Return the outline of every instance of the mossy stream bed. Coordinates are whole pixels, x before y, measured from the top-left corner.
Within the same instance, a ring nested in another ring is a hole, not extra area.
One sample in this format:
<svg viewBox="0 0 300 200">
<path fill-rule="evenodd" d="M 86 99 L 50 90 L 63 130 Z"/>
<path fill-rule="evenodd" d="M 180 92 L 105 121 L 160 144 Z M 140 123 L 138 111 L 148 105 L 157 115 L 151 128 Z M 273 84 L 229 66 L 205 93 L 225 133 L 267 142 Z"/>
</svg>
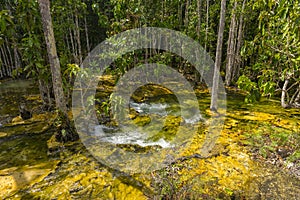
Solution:
<svg viewBox="0 0 300 200">
<path fill-rule="evenodd" d="M 0 198 L 5 199 L 172 199 L 299 199 L 300 186 L 300 112 L 296 109 L 283 110 L 278 101 L 265 99 L 254 104 L 245 104 L 239 91 L 227 90 L 227 110 L 224 127 L 219 136 L 214 147 L 206 158 L 198 156 L 207 131 L 207 125 L 203 119 L 193 120 L 190 126 L 197 126 L 198 132 L 193 137 L 188 145 L 180 151 L 180 159 L 162 168 L 149 173 L 126 173 L 102 164 L 97 161 L 80 141 L 71 143 L 59 144 L 58 151 L 50 153 L 48 148 L 50 139 L 54 132 L 50 125 L 55 118 L 55 114 L 46 112 L 35 113 L 31 119 L 12 123 L 11 120 L 18 115 L 18 98 L 25 98 L 32 107 L 38 105 L 37 91 L 31 89 L 33 85 L 13 82 L 9 87 L 1 86 L 1 92 L 6 94 L 1 96 L 0 121 L 1 125 L 0 130 Z M 157 151 L 164 148 L 163 144 L 167 144 L 172 139 L 174 132 L 183 120 L 186 125 L 189 121 L 179 116 L 177 103 L 169 93 L 153 89 L 150 95 L 151 102 L 140 98 L 137 94 L 131 107 L 139 112 L 130 112 L 129 120 L 127 125 L 134 124 L 151 135 L 143 144 L 138 140 L 131 140 L 134 144 L 122 143 L 116 144 L 129 151 L 140 153 L 154 150 L 146 145 L 160 146 Z M 209 95 L 207 91 L 201 90 L 196 90 L 202 116 L 207 119 L 211 114 L 209 110 Z M 158 126 L 160 119 L 165 121 L 162 132 L 153 135 L 153 126 Z M 109 94 L 107 87 L 103 87 L 105 94 Z M 102 97 L 100 88 L 97 94 Z M 110 142 L 111 137 L 105 137 Z M 144 92 L 150 91 L 146 87 Z M 118 130 L 112 130 L 117 134 Z"/>
</svg>

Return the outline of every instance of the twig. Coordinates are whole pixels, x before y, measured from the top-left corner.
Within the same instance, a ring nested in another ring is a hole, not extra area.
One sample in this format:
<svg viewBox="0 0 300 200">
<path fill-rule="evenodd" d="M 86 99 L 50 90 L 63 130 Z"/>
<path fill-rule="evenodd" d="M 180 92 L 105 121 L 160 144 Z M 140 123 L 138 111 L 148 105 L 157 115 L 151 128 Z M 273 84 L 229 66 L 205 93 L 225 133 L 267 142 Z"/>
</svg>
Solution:
<svg viewBox="0 0 300 200">
<path fill-rule="evenodd" d="M 208 156 L 203 156 L 199 154 L 198 153 L 187 156 L 184 156 L 177 159 L 170 163 L 171 164 L 176 164 L 180 162 L 185 162 L 183 161 L 189 160 L 193 158 L 202 159 L 206 159 L 219 156 L 220 154 L 220 152 L 219 152 L 212 154 Z"/>
</svg>

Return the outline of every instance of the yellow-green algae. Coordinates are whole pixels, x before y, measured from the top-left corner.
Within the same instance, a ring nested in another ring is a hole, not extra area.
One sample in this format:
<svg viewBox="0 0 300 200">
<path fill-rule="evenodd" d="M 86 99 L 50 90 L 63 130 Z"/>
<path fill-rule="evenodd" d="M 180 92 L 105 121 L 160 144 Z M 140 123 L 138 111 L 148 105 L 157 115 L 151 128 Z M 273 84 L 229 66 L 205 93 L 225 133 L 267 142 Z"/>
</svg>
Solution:
<svg viewBox="0 0 300 200">
<path fill-rule="evenodd" d="M 299 135 L 299 110 L 285 110 L 281 108 L 278 102 L 264 100 L 260 103 L 244 105 L 242 96 L 235 93 L 230 92 L 228 103 L 228 109 L 224 127 L 214 147 L 209 153 L 206 158 L 194 157 L 177 162 L 167 167 L 148 174 L 125 174 L 98 163 L 85 149 L 80 142 L 64 144 L 59 156 L 45 158 L 43 153 L 42 159 L 35 164 L 29 164 L 32 160 L 25 160 L 17 165 L 17 161 L 2 167 L 0 177 L 8 184 L 0 185 L 2 194 L 11 199 L 188 199 L 296 199 L 300 191 L 299 179 L 289 174 L 286 168 L 280 168 L 275 165 L 266 164 L 267 159 L 261 158 L 261 160 L 253 159 L 253 151 L 277 142 L 281 145 L 288 145 L 299 151 L 299 142 L 295 135 Z M 194 126 L 198 126 L 198 132 L 192 139 L 191 143 L 181 150 L 180 155 L 187 158 L 199 153 L 206 136 L 208 124 L 200 122 Z M 149 98 L 162 97 L 168 101 L 170 91 L 156 87 L 147 89 L 148 93 L 144 92 L 139 97 L 137 92 L 134 100 L 145 101 L 145 97 Z M 209 118 L 212 113 L 208 112 L 209 102 L 207 92 L 197 91 L 202 114 Z M 176 128 L 181 121 L 180 117 L 174 116 L 168 116 L 164 125 L 165 131 L 171 131 L 169 135 L 176 134 Z M 151 127 L 147 127 L 150 117 L 136 115 L 129 117 L 136 124 L 143 127 L 151 134 Z M 12 134 L 6 129 L 1 131 L 2 138 L 15 134 L 22 135 L 19 129 L 26 128 L 26 124 L 16 124 L 10 127 Z M 20 184 L 15 184 L 12 174 L 25 176 L 27 172 L 34 174 Z M 292 136 L 291 141 L 280 141 L 275 136 L 284 133 L 285 137 Z M 270 138 L 267 142 L 259 145 L 257 137 L 261 139 Z M 46 141 L 42 149 L 47 148 Z M 10 147 L 4 145 L 3 150 Z M 6 156 L 11 156 L 9 151 Z M 24 144 L 12 144 L 21 146 Z"/>
</svg>

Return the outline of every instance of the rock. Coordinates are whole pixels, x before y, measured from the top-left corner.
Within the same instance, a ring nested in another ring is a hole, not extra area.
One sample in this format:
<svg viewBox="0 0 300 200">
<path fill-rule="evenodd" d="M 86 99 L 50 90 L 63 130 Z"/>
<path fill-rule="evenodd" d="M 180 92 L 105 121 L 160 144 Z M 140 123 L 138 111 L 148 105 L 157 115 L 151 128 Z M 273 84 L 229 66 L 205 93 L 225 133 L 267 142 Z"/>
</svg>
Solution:
<svg viewBox="0 0 300 200">
<path fill-rule="evenodd" d="M 148 116 L 144 116 L 143 115 L 135 117 L 133 121 L 136 125 L 140 126 L 144 126 L 150 123 L 151 122 L 151 118 Z"/>
<path fill-rule="evenodd" d="M 48 141 L 47 140 L 48 151 L 48 155 L 54 155 L 58 153 L 60 152 L 58 151 L 60 151 L 62 147 L 62 143 L 61 143 L 58 141 L 57 140 L 56 136 L 54 133 Z"/>
<path fill-rule="evenodd" d="M 0 132 L 0 138 L 8 136 L 6 135 L 8 134 L 4 132 Z"/>
<path fill-rule="evenodd" d="M 23 103 L 19 105 L 19 108 L 20 114 L 22 118 L 22 119 L 26 120 L 31 118 L 32 117 L 32 113 L 26 108 L 25 103 L 24 105 Z"/>
<path fill-rule="evenodd" d="M 12 119 L 12 123 L 20 123 L 24 122 L 21 116 L 18 116 Z"/>
</svg>

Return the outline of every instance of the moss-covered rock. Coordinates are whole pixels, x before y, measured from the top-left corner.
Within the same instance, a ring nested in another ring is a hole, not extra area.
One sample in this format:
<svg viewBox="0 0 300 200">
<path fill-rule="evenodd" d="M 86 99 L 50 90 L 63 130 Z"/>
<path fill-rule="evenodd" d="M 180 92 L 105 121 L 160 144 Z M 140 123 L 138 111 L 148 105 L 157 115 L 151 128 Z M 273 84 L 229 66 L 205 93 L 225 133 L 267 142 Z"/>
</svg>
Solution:
<svg viewBox="0 0 300 200">
<path fill-rule="evenodd" d="M 139 126 L 144 126 L 150 123 L 151 122 L 151 118 L 149 116 L 145 116 L 141 115 L 142 116 L 138 116 L 133 119 L 134 124 L 138 125 Z"/>
</svg>

